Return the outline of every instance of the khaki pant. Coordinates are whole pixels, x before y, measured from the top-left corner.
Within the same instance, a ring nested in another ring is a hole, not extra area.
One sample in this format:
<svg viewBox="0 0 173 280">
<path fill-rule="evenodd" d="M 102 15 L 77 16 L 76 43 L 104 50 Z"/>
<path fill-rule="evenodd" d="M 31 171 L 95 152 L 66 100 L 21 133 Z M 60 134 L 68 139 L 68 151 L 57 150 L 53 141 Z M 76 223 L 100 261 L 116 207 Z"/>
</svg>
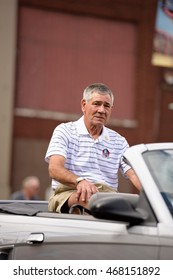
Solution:
<svg viewBox="0 0 173 280">
<path fill-rule="evenodd" d="M 71 195 L 72 193 L 76 191 L 74 188 L 66 186 L 67 185 L 59 185 L 55 190 L 53 195 L 50 198 L 48 202 L 48 210 L 52 212 L 56 212 L 61 213 L 61 208 Z M 98 189 L 99 192 L 117 192 L 115 189 L 109 186 L 101 184 L 97 183 L 99 184 L 95 184 Z"/>
</svg>

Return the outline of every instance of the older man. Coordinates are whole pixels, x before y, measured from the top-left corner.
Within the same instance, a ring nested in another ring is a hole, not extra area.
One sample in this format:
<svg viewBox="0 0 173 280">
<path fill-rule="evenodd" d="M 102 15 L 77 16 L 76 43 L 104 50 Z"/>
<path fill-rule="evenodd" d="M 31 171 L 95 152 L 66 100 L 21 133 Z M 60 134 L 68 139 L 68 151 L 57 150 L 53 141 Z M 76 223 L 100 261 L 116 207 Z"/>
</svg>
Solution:
<svg viewBox="0 0 173 280">
<path fill-rule="evenodd" d="M 10 199 L 15 200 L 38 200 L 39 198 L 40 185 L 40 181 L 38 177 L 34 176 L 29 176 L 25 178 L 24 179 L 22 182 L 22 189 L 13 193 L 10 198 Z"/>
<path fill-rule="evenodd" d="M 91 196 L 98 191 L 107 192 L 116 192 L 118 188 L 118 170 L 120 169 L 123 175 L 129 179 L 135 185 L 138 190 L 140 189 L 140 183 L 134 172 L 123 160 L 123 155 L 125 151 L 129 146 L 125 138 L 116 132 L 110 129 L 105 126 L 110 117 L 114 101 L 114 97 L 111 90 L 105 85 L 100 83 L 96 83 L 89 86 L 84 90 L 83 97 L 81 101 L 81 109 L 84 115 L 78 120 L 73 122 L 63 123 L 56 127 L 51 138 L 45 159 L 49 164 L 49 174 L 52 179 L 52 187 L 54 192 L 49 201 L 49 210 L 59 212 L 67 212 L 72 205 L 78 203 L 86 207 Z"/>
</svg>

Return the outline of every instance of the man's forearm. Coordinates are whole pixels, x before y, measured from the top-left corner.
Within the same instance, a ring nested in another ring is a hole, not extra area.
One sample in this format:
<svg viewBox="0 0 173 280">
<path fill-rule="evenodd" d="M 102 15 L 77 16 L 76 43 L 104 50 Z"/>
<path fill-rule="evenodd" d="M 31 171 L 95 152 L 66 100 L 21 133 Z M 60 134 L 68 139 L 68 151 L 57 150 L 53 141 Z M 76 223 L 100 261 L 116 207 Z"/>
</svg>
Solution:
<svg viewBox="0 0 173 280">
<path fill-rule="evenodd" d="M 69 186 L 75 189 L 76 189 L 76 180 L 78 177 L 78 176 L 74 174 L 65 168 L 59 168 L 55 167 L 57 168 L 50 167 L 49 170 L 49 174 L 51 178 L 56 180 L 62 184 Z"/>
<path fill-rule="evenodd" d="M 141 190 L 141 186 L 142 187 L 140 182 L 136 174 L 132 168 L 130 169 L 126 172 L 126 175 L 128 178 L 132 183 L 138 190 L 139 192 Z"/>
</svg>

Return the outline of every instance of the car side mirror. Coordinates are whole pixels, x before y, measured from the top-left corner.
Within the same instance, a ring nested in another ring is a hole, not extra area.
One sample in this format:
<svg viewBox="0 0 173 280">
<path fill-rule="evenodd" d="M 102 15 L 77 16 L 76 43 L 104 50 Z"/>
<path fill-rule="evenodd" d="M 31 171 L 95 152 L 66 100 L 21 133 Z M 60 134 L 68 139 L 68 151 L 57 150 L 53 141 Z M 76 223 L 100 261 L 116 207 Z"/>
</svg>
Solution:
<svg viewBox="0 0 173 280">
<path fill-rule="evenodd" d="M 90 209 L 92 215 L 97 218 L 102 219 L 118 221 L 126 222 L 130 224 L 130 225 L 139 224 L 143 222 L 147 219 L 148 214 L 141 209 L 135 208 L 133 206 L 129 201 L 119 197 L 111 197 L 107 198 L 102 198 L 94 200 L 90 205 L 89 209 Z"/>
</svg>

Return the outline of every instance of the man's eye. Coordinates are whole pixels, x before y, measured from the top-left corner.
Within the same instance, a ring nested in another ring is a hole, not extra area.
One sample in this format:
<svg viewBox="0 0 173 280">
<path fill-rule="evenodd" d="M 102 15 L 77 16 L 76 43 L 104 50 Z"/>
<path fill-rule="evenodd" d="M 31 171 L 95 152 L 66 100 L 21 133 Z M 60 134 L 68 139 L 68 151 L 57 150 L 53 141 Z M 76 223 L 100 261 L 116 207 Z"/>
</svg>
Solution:
<svg viewBox="0 0 173 280">
<path fill-rule="evenodd" d="M 112 106 L 109 104 L 104 104 L 104 107 L 109 108 Z"/>
<path fill-rule="evenodd" d="M 98 106 L 102 106 L 102 105 L 106 108 L 111 108 L 111 105 L 108 103 L 94 102 L 93 105 Z"/>
</svg>

